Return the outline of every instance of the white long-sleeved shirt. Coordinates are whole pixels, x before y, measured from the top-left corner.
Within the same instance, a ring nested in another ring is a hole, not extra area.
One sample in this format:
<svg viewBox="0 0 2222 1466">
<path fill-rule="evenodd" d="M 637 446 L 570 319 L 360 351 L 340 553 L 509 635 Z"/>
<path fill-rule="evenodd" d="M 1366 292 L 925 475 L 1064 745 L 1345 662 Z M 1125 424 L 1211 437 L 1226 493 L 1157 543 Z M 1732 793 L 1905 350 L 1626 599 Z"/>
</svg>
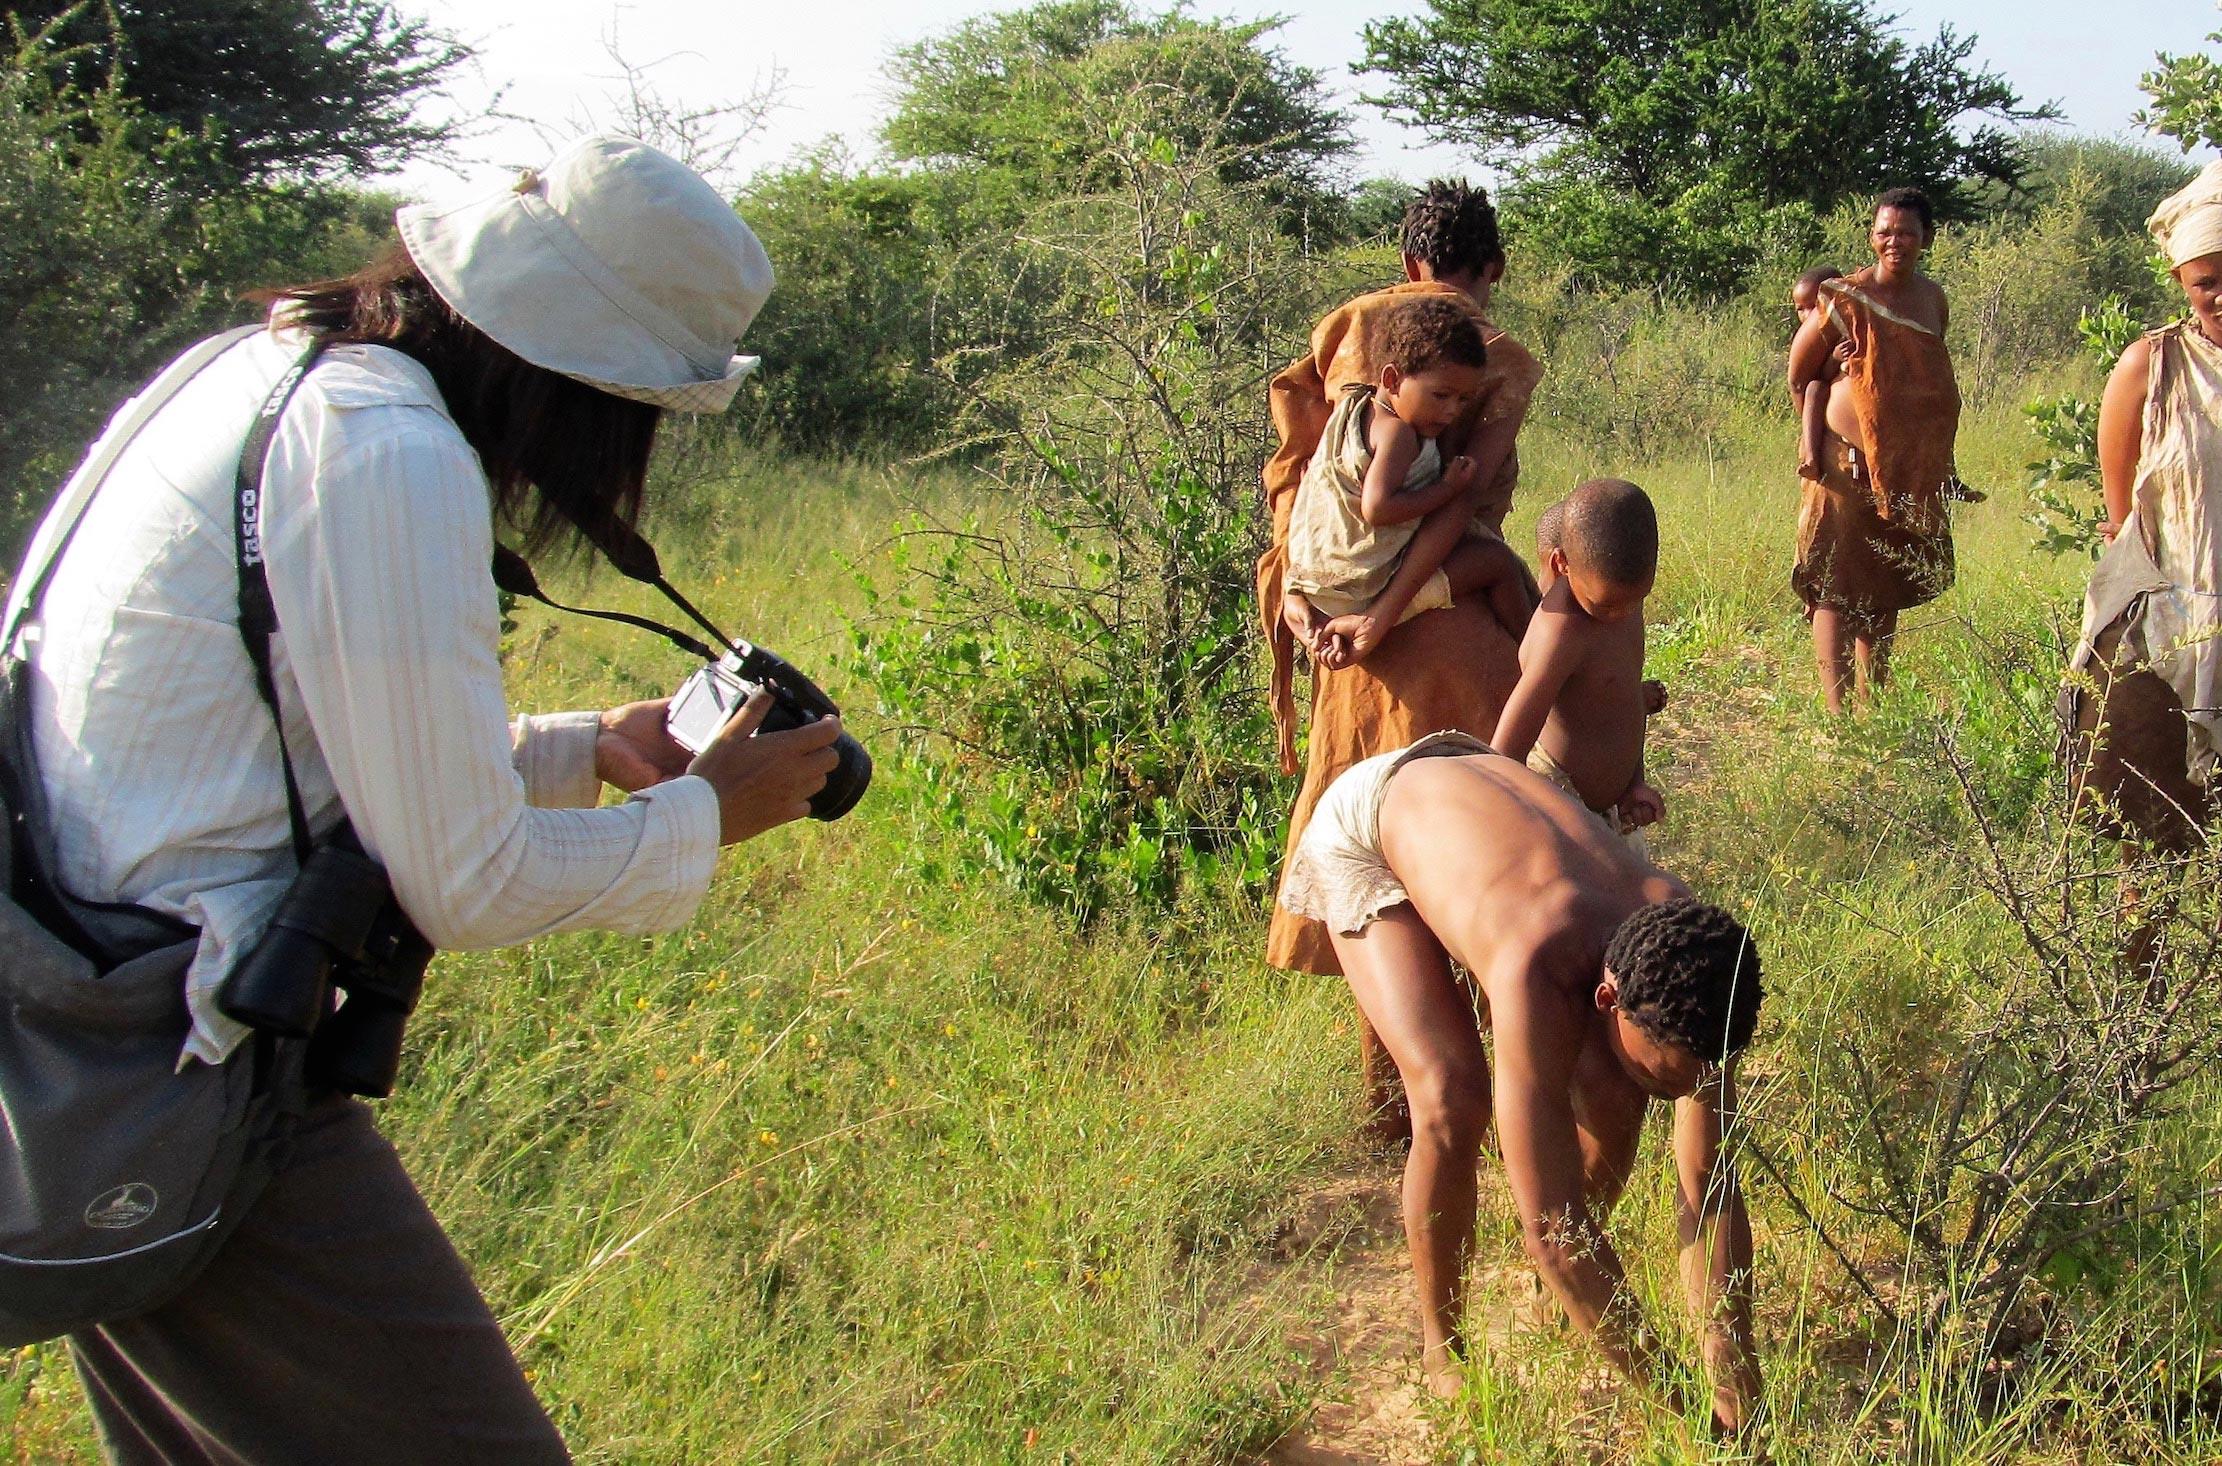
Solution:
<svg viewBox="0 0 2222 1466">
<path fill-rule="evenodd" d="M 286 738 L 313 830 L 321 834 L 347 815 L 416 926 L 439 948 L 493 947 L 572 927 L 656 932 L 684 923 L 705 893 L 719 839 L 716 792 L 701 778 L 676 778 L 616 806 L 594 809 L 596 713 L 508 720 L 502 690 L 489 483 L 420 364 L 382 347 L 336 347 L 325 354 L 286 410 L 266 465 L 263 529 L 268 575 L 281 629 L 272 646 Z M 224 351 L 150 418 L 105 476 L 34 618 L 29 709 L 35 756 L 52 811 L 59 881 L 81 900 L 133 902 L 201 929 L 185 995 L 193 1022 L 184 1055 L 217 1062 L 247 1033 L 215 1007 L 216 987 L 262 930 L 295 871 L 276 735 L 238 633 L 233 476 L 251 419 L 304 342 L 265 330 Z"/>
</svg>

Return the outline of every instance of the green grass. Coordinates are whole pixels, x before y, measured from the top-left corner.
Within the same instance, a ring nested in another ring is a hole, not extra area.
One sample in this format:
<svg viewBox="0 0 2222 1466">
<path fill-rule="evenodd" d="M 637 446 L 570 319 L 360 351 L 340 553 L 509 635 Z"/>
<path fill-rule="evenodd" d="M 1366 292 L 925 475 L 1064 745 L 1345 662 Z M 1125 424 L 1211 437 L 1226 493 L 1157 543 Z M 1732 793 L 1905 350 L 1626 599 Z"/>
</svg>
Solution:
<svg viewBox="0 0 2222 1466">
<path fill-rule="evenodd" d="M 1114 915 L 1082 933 L 991 881 L 919 875 L 962 867 L 903 769 L 888 764 L 868 802 L 841 824 L 785 829 L 728 854 L 696 923 L 651 941 L 586 934 L 438 960 L 387 1126 L 511 1332 L 537 1387 L 584 1460 L 1238 1460 L 1266 1446 L 1330 1389 L 1289 1342 L 1332 1305 L 1317 1268 L 1264 1266 L 1305 1188 L 1357 1161 L 1350 1005 L 1339 983 L 1265 971 L 1261 898 L 1232 888 L 1190 891 L 1172 913 Z M 1528 436 L 1516 544 L 1543 503 L 1582 476 L 1617 467 L 1651 489 L 1667 525 L 1660 588 L 1650 607 L 1654 670 L 1674 688 L 1652 760 L 1671 802 L 1659 854 L 1704 892 L 1747 913 L 1767 953 L 1771 1000 L 1748 1079 L 1755 1132 L 1787 1158 L 1789 1182 L 1887 1284 L 1887 1237 L 1817 1199 L 1853 1158 L 1804 1136 L 1831 1053 L 1855 1032 L 1913 1073 L 1945 1060 L 1979 998 L 1968 978 L 2005 937 L 2002 918 L 1948 871 L 1969 837 L 1963 808 L 1933 749 L 1936 728 L 1956 729 L 1988 803 L 2033 831 L 2056 800 L 2047 707 L 2084 567 L 2033 556 L 2019 520 L 2020 426 L 2006 407 L 1973 414 L 1961 463 L 1995 497 L 1959 515 L 1960 586 L 1909 621 L 1896 686 L 1848 725 L 1824 720 L 1786 572 L 1796 500 L 1787 422 L 1705 452 L 1615 464 L 1538 428 Z M 2212 1461 L 2222 1435 L 2166 1417 L 2167 1381 L 2214 1367 L 2218 1219 L 2151 1236 L 2128 1287 L 2095 1306 L 2092 1337 L 2131 1339 L 2136 1378 L 2101 1396 L 2088 1353 L 2055 1359 L 2013 1405 L 1978 1408 L 1965 1352 L 1910 1359 L 1772 1182 L 1751 1180 L 1775 1461 Z M 653 529 L 675 579 L 732 629 L 772 644 L 862 706 L 835 671 L 848 578 L 909 497 L 963 498 L 962 483 L 747 455 Z M 1477 1367 L 1474 1385 L 1439 1420 L 1447 1460 L 1687 1462 L 1711 1457 L 1596 1384 L 1590 1356 L 1548 1331 Z M 524 707 L 595 706 L 668 690 L 685 664 L 642 635 L 524 609 L 510 644 L 514 700 Z M 33 1349 L 0 1368 L 0 1425 L 24 1461 L 90 1461 L 90 1431 L 58 1348 Z M 1616 1226 L 1654 1316 L 1678 1328 L 1665 1139 L 1656 1129 Z M 2191 1174 L 2222 1152 L 2213 1105 L 2183 1116 L 2152 1164 Z M 653 612 L 651 599 L 604 571 L 586 598 Z M 1518 1263 L 1503 1217 L 1484 1222 L 1484 1261 Z"/>
</svg>

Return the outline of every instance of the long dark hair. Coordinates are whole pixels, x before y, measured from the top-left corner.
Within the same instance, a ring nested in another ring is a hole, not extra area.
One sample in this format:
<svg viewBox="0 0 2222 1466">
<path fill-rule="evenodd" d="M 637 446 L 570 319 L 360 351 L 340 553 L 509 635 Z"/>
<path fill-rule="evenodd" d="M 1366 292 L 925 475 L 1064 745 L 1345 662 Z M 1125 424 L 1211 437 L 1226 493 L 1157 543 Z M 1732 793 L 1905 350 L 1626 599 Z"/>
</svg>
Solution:
<svg viewBox="0 0 2222 1466">
<path fill-rule="evenodd" d="M 613 520 L 629 528 L 639 517 L 650 452 L 663 409 L 616 396 L 526 361 L 466 321 L 443 301 L 398 241 L 372 264 L 346 277 L 254 292 L 252 300 L 281 307 L 308 332 L 336 344 L 375 344 L 405 353 L 428 369 L 455 423 L 481 460 L 501 515 L 533 551 L 595 538 L 598 527 Z"/>
</svg>

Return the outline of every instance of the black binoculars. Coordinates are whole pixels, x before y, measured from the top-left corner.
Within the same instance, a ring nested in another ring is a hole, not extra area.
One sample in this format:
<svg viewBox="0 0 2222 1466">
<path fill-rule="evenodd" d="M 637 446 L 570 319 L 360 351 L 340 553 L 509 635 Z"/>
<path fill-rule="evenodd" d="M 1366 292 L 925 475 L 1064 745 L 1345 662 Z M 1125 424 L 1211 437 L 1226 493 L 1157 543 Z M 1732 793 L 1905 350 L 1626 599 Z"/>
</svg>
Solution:
<svg viewBox="0 0 2222 1466">
<path fill-rule="evenodd" d="M 350 832 L 313 849 L 287 891 L 263 936 L 222 984 L 217 1005 L 227 1016 L 273 1036 L 310 1039 L 303 1069 L 308 1082 L 365 1097 L 385 1098 L 395 1085 L 405 1024 L 417 1001 L 433 949 L 394 901 L 385 871 L 356 845 Z M 345 996 L 335 1009 L 334 990 Z"/>
</svg>

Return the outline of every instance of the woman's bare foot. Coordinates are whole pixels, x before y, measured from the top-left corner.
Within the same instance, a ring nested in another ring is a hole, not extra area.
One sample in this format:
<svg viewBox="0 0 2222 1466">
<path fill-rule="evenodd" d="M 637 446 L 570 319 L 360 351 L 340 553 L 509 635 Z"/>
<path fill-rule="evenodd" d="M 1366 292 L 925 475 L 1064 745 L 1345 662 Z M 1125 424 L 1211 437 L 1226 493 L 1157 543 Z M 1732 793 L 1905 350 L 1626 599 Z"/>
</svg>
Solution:
<svg viewBox="0 0 2222 1466">
<path fill-rule="evenodd" d="M 1800 478 L 1815 482 L 1823 482 L 1824 470 L 1817 457 L 1802 453 L 1797 468 L 1797 474 Z"/>
<path fill-rule="evenodd" d="M 1464 1385 L 1464 1364 L 1455 1345 L 1447 1344 L 1427 1346 L 1423 1351 L 1423 1371 L 1429 1391 L 1439 1398 L 1447 1400 L 1457 1397 Z"/>
<path fill-rule="evenodd" d="M 1342 637 L 1349 648 L 1345 665 L 1360 661 L 1379 645 L 1390 629 L 1371 613 L 1355 613 L 1334 618 L 1326 623 L 1324 635 Z"/>
</svg>

